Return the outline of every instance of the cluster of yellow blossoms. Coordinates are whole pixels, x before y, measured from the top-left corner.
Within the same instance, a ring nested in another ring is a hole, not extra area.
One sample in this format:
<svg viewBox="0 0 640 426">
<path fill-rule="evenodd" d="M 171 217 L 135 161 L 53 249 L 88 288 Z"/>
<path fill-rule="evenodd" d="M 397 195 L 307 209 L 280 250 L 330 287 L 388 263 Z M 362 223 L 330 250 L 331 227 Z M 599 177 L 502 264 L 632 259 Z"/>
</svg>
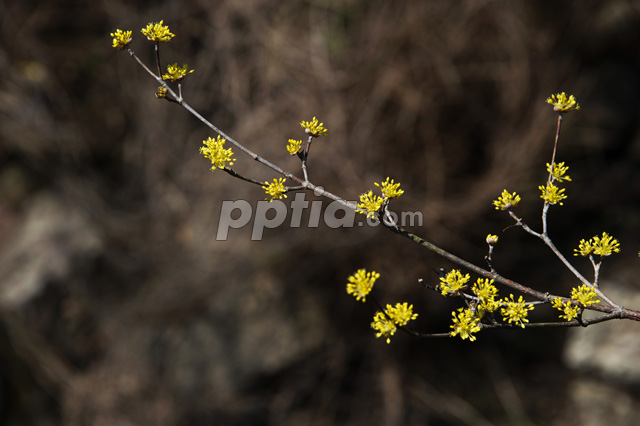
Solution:
<svg viewBox="0 0 640 426">
<path fill-rule="evenodd" d="M 328 131 L 329 130 L 324 127 L 324 123 L 319 122 L 315 116 L 311 121 L 301 121 L 300 125 L 304 129 L 305 133 L 310 136 L 310 138 L 322 136 L 326 136 Z M 288 141 L 287 150 L 290 155 L 295 155 L 299 153 L 304 141 L 300 140 L 289 139 Z"/>
<path fill-rule="evenodd" d="M 187 64 L 185 64 L 181 67 L 176 63 L 167 66 L 167 73 L 162 76 L 163 80 L 170 80 L 173 82 L 181 81 L 186 75 L 194 72 L 194 70 L 189 70 Z"/>
<path fill-rule="evenodd" d="M 212 165 L 211 170 L 224 169 L 229 165 L 233 165 L 236 160 L 232 158 L 233 154 L 231 148 L 225 149 L 224 145 L 227 140 L 219 136 L 215 139 L 209 138 L 203 141 L 204 146 L 200 148 L 200 152 L 205 158 L 210 159 Z"/>
<path fill-rule="evenodd" d="M 565 189 L 558 187 L 557 183 L 561 183 L 565 181 L 571 181 L 571 178 L 566 174 L 568 167 L 563 163 L 554 163 L 552 164 L 546 163 L 547 171 L 550 175 L 546 185 L 538 186 L 541 191 L 541 198 L 548 204 L 553 205 L 557 204 L 562 205 L 562 201 L 568 197 L 564 193 Z M 573 95 L 568 97 L 564 92 L 552 95 L 547 100 L 548 103 L 554 106 L 554 110 L 561 113 L 580 109 L 578 104 Z M 502 195 L 496 200 L 492 202 L 497 210 L 509 210 L 517 205 L 521 200 L 520 196 L 516 193 L 510 193 L 506 190 L 503 190 Z"/>
<path fill-rule="evenodd" d="M 409 320 L 413 320 L 417 318 L 418 314 L 413 312 L 413 305 L 409 305 L 406 303 L 396 303 L 395 307 L 387 304 L 383 312 L 378 311 L 374 316 L 373 322 L 371 324 L 372 329 L 377 331 L 376 336 L 377 338 L 385 336 L 388 345 L 390 342 L 390 337 L 394 335 L 398 327 L 401 327 L 407 324 Z"/>
<path fill-rule="evenodd" d="M 299 140 L 289 139 L 288 142 L 287 151 L 288 151 L 290 155 L 295 155 L 299 152 L 302 145 L 303 140 Z"/>
<path fill-rule="evenodd" d="M 556 204 L 563 205 L 562 201 L 568 197 L 564 193 L 565 189 L 557 186 L 556 182 L 571 181 L 571 178 L 566 173 L 569 167 L 564 165 L 564 162 L 558 163 L 553 162 L 553 166 L 548 163 L 546 165 L 548 174 L 550 172 L 550 178 L 544 186 L 539 186 L 541 193 L 540 197 L 548 204 Z M 498 199 L 494 200 L 493 204 L 497 210 L 509 210 L 517 206 L 522 199 L 516 192 L 510 193 L 505 189 Z"/>
<path fill-rule="evenodd" d="M 556 204 L 563 205 L 562 201 L 568 197 L 564 193 L 565 189 L 557 187 L 556 182 L 571 181 L 571 178 L 566 173 L 568 166 L 564 166 L 564 162 L 557 164 L 554 161 L 553 165 L 547 163 L 546 165 L 550 178 L 545 186 L 539 186 L 539 188 L 542 192 L 541 198 L 548 204 Z"/>
<path fill-rule="evenodd" d="M 123 50 L 128 47 L 132 40 L 132 31 L 124 31 L 117 29 L 115 33 L 110 33 L 111 37 L 113 37 L 112 44 L 113 48 L 118 48 L 119 50 Z"/>
<path fill-rule="evenodd" d="M 589 241 L 582 239 L 579 244 L 579 248 L 574 250 L 575 251 L 574 255 L 578 257 L 578 255 L 586 257 L 592 254 L 598 255 L 603 257 L 608 256 L 615 252 L 617 254 L 620 250 L 620 244 L 616 239 L 604 232 L 603 231 L 602 237 L 595 236 L 588 240 Z"/>
<path fill-rule="evenodd" d="M 368 272 L 364 269 L 359 269 L 356 273 L 348 278 L 349 283 L 347 285 L 347 293 L 355 296 L 356 300 L 364 302 L 366 301 L 366 297 L 371 291 L 375 282 L 380 276 L 380 274 L 374 271 Z"/>
<path fill-rule="evenodd" d="M 142 34 L 146 36 L 148 40 L 156 42 L 167 42 L 171 40 L 174 36 L 174 34 L 170 32 L 168 26 L 164 25 L 162 20 L 156 23 L 149 23 L 146 27 L 141 30 Z"/>
<path fill-rule="evenodd" d="M 571 301 L 569 300 L 564 301 L 559 298 L 555 298 L 552 302 L 553 307 L 561 311 L 560 318 L 570 321 L 578 316 L 585 307 L 600 302 L 594 288 L 584 284 L 576 288 L 573 288 L 571 294 Z"/>
<path fill-rule="evenodd" d="M 469 308 L 459 308 L 452 313 L 453 320 L 451 336 L 459 335 L 464 340 L 474 341 L 477 337 L 473 334 L 481 330 L 481 321 L 485 315 L 495 312 L 499 309 L 503 319 L 509 323 L 515 323 L 524 328 L 524 324 L 528 322 L 527 316 L 529 311 L 534 309 L 533 305 L 525 302 L 521 295 L 518 300 L 514 300 L 513 295 L 502 300 L 497 299 L 498 291 L 494 284 L 494 280 L 479 278 L 471 288 L 473 295 L 470 299 Z M 468 288 L 467 282 L 470 278 L 469 274 L 463 275 L 458 269 L 453 269 L 440 278 L 439 288 L 443 296 L 456 296 Z"/>
<path fill-rule="evenodd" d="M 156 43 L 165 42 L 169 42 L 175 35 L 171 33 L 168 26 L 164 25 L 163 20 L 155 23 L 150 23 L 140 31 L 148 40 Z M 176 63 L 167 66 L 167 73 L 160 76 L 164 80 L 169 80 L 174 83 L 183 80 L 186 75 L 194 72 L 193 68 L 190 71 L 187 64 L 180 66 Z M 112 46 L 121 50 L 127 49 L 132 40 L 132 31 L 124 31 L 117 29 L 114 33 L 110 33 L 112 40 Z M 166 98 L 167 90 L 161 86 L 157 90 L 156 97 L 161 98 Z"/>
<path fill-rule="evenodd" d="M 418 314 L 413 312 L 413 306 L 405 302 L 403 303 L 396 303 L 394 306 L 387 304 L 385 310 L 376 312 L 371 323 L 371 327 L 377 332 L 375 337 L 385 337 L 387 343 L 390 343 L 390 337 L 394 335 L 399 327 L 405 326 L 409 321 L 417 318 Z M 348 282 L 346 288 L 347 293 L 354 296 L 356 300 L 365 302 L 367 296 L 371 291 L 375 282 L 381 275 L 374 271 L 368 272 L 364 269 L 360 269 L 348 278 Z"/>
<path fill-rule="evenodd" d="M 212 170 L 229 168 L 234 162 L 232 148 L 224 149 L 225 139 L 218 136 L 217 139 L 209 138 L 203 142 L 206 147 L 201 147 L 200 152 L 212 162 Z M 272 201 L 278 199 L 287 198 L 286 194 L 289 189 L 284 185 L 286 178 L 274 178 L 272 182 L 265 181 L 262 187 L 268 196 L 267 200 Z M 328 129 L 314 117 L 310 122 L 302 121 L 301 125 L 307 133 L 314 137 L 326 135 Z M 169 69 L 169 73 L 165 74 L 164 78 L 174 81 L 178 81 L 194 70 L 188 70 L 187 65 L 180 67 L 176 64 L 172 64 Z M 290 154 L 294 155 L 299 152 L 303 142 L 290 139 L 287 149 Z"/>
<path fill-rule="evenodd" d="M 399 188 L 401 184 L 395 182 L 387 176 L 386 180 L 380 183 L 373 183 L 381 189 L 382 196 L 374 195 L 372 189 L 360 195 L 359 199 L 359 203 L 357 203 L 358 213 L 365 214 L 369 217 L 374 217 L 376 213 L 380 210 L 384 202 L 388 200 L 400 197 L 405 192 Z"/>
<path fill-rule="evenodd" d="M 266 198 L 265 200 L 273 201 L 274 199 L 278 199 L 287 198 L 286 191 L 287 193 L 287 189 L 284 185 L 285 179 L 283 178 L 277 178 L 279 179 L 274 178 L 273 182 L 269 183 L 268 180 L 262 187 L 270 198 Z"/>
<path fill-rule="evenodd" d="M 567 96 L 564 92 L 556 94 L 553 94 L 545 101 L 549 104 L 553 105 L 555 111 L 561 113 L 565 113 L 575 109 L 575 110 L 579 110 L 580 106 L 573 95 Z"/>
<path fill-rule="evenodd" d="M 306 133 L 313 137 L 326 136 L 328 130 L 324 127 L 323 123 L 319 123 L 315 116 L 311 121 L 301 121 L 300 125 L 304 129 Z"/>
</svg>

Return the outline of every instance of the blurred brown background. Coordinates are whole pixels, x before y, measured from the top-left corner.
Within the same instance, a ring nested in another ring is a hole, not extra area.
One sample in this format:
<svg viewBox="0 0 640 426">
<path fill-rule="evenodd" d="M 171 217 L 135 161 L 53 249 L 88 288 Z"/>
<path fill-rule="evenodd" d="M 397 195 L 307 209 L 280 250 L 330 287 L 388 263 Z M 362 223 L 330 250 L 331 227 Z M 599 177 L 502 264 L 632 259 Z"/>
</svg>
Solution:
<svg viewBox="0 0 640 426">
<path fill-rule="evenodd" d="M 362 266 L 382 273 L 373 293 L 383 304 L 408 300 L 420 314 L 414 325 L 423 332 L 448 332 L 451 312 L 458 304 L 419 287 L 418 277 L 435 284 L 433 269 L 453 265 L 380 228 L 316 229 L 282 227 L 265 231 L 263 241 L 250 241 L 250 227 L 230 232 L 228 241 L 215 241 L 222 200 L 263 200 L 262 190 L 210 169 L 197 150 L 210 132 L 182 109 L 152 96 L 157 86 L 127 54 L 111 48 L 110 31 L 133 29 L 133 49 L 151 66 L 153 50 L 138 30 L 163 18 L 177 37 L 162 46 L 163 62 L 187 63 L 196 70 L 185 82 L 185 99 L 201 113 L 250 148 L 297 174 L 298 163 L 284 149 L 287 139 L 303 137 L 298 122 L 317 116 L 331 131 L 314 144 L 309 164 L 312 181 L 351 200 L 389 175 L 406 191 L 394 209 L 424 212 L 424 226 L 414 230 L 444 248 L 483 266 L 487 232 L 501 234 L 494 265 L 502 274 L 545 291 L 568 293 L 575 281 L 539 242 L 512 227 L 507 215 L 492 209 L 491 202 L 505 188 L 524 196 L 518 213 L 538 229 L 541 205 L 537 186 L 545 182 L 544 164 L 550 160 L 556 117 L 545 98 L 558 91 L 575 94 L 583 109 L 566 115 L 557 159 L 571 166 L 565 206 L 550 209 L 550 233 L 560 250 L 571 255 L 579 240 L 607 231 L 620 240 L 623 252 L 604 262 L 602 287 L 636 309 L 640 216 L 638 212 L 640 149 L 640 3 L 631 0 L 589 1 L 435 1 L 391 2 L 382 0 L 123 2 L 0 0 L 0 268 L 0 417 L 6 425 L 561 425 L 635 424 L 640 383 L 638 323 L 605 324 L 587 330 L 487 331 L 474 344 L 456 339 L 419 340 L 399 332 L 388 346 L 368 328 L 376 306 L 357 302 L 345 293 L 346 277 Z M 276 176 L 237 152 L 236 170 L 262 180 Z M 531 318 L 546 321 L 556 314 L 541 307 Z M 591 276 L 589 264 L 571 256 L 584 274 Z"/>
</svg>

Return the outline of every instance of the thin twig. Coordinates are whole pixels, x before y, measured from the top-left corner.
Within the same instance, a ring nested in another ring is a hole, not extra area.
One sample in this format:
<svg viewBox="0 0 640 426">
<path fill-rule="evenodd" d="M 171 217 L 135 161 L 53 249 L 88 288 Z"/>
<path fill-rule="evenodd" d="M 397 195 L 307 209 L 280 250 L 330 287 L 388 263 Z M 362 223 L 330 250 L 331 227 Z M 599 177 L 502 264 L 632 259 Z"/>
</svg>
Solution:
<svg viewBox="0 0 640 426">
<path fill-rule="evenodd" d="M 555 160 L 556 154 L 559 138 L 561 127 L 563 117 L 563 113 L 559 111 L 558 117 L 556 133 L 555 138 L 551 164 L 550 171 L 548 179 L 548 183 L 550 183 L 552 178 L 552 174 Z"/>
<path fill-rule="evenodd" d="M 307 167 L 308 156 L 310 151 L 311 144 L 313 139 L 313 135 L 309 135 L 309 136 L 302 154 L 301 157 L 301 165 L 305 181 L 309 181 Z"/>
<path fill-rule="evenodd" d="M 162 76 L 160 60 L 159 45 L 159 41 L 155 41 L 154 43 L 155 47 L 155 55 L 158 73 L 158 77 L 161 78 Z"/>
<path fill-rule="evenodd" d="M 243 176 L 236 172 L 232 169 L 225 166 L 222 170 L 226 172 L 232 176 L 245 181 L 255 184 L 259 186 L 263 186 L 265 183 L 254 179 Z"/>
</svg>

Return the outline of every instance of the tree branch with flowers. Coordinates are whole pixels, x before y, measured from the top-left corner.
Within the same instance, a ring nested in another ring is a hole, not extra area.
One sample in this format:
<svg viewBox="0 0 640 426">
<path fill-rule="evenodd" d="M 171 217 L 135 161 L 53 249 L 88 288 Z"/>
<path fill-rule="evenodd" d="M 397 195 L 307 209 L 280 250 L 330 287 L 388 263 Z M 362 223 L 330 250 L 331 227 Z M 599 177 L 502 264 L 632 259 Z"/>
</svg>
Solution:
<svg viewBox="0 0 640 426">
<path fill-rule="evenodd" d="M 316 138 L 328 136 L 328 129 L 316 117 L 300 123 L 307 139 L 288 139 L 286 149 L 289 154 L 299 158 L 302 177 L 290 172 L 261 156 L 228 135 L 197 112 L 184 100 L 182 88 L 183 80 L 195 71 L 186 64 L 180 65 L 174 61 L 163 74 L 160 59 L 160 46 L 175 36 L 163 22 L 149 23 L 141 32 L 154 46 L 156 72 L 152 71 L 135 53 L 130 46 L 133 39 L 131 31 L 117 30 L 111 34 L 113 47 L 127 52 L 158 84 L 155 96 L 181 106 L 216 134 L 202 142 L 200 153 L 211 162 L 211 171 L 221 170 L 235 178 L 262 187 L 269 201 L 285 198 L 290 191 L 312 191 L 372 220 L 378 220 L 389 230 L 443 257 L 460 267 L 449 271 L 440 269 L 438 282 L 430 283 L 421 278 L 417 280 L 425 287 L 445 297 L 458 297 L 461 306 L 452 312 L 450 330 L 438 332 L 420 332 L 407 324 L 418 317 L 409 302 L 381 305 L 371 293 L 380 273 L 361 268 L 347 279 L 346 292 L 358 301 L 367 302 L 367 297 L 378 307 L 371 324 L 377 338 L 383 337 L 388 344 L 398 329 L 417 337 L 459 337 L 464 340 L 474 341 L 480 331 L 498 328 L 583 327 L 613 319 L 627 319 L 640 321 L 640 311 L 625 308 L 608 297 L 599 286 L 601 266 L 605 258 L 620 251 L 620 242 L 606 232 L 580 241 L 573 255 L 588 258 L 594 269 L 592 280 L 586 279 L 554 244 L 548 233 L 548 211 L 553 206 L 562 206 L 567 197 L 561 185 L 572 180 L 567 174 L 569 167 L 563 162 L 555 162 L 564 114 L 581 109 L 574 95 L 567 96 L 564 92 L 552 95 L 546 100 L 558 115 L 551 163 L 546 164 L 547 182 L 539 187 L 542 201 L 541 230 L 536 231 L 514 212 L 521 200 L 518 194 L 505 189 L 493 203 L 496 210 L 506 212 L 514 222 L 512 225 L 541 240 L 565 266 L 578 282 L 569 295 L 555 295 L 514 281 L 501 275 L 493 266 L 493 251 L 499 240 L 499 235 L 489 234 L 485 239 L 487 244 L 486 267 L 475 265 L 439 247 L 399 225 L 389 204 L 404 193 L 401 184 L 388 177 L 383 181 L 374 184 L 379 190 L 380 196 L 371 189 L 363 192 L 356 203 L 329 191 L 311 181 L 307 163 L 312 143 Z M 261 181 L 241 174 L 232 168 L 236 161 L 232 148 L 236 148 L 277 175 L 272 181 Z M 545 322 L 530 322 L 528 315 L 531 311 L 547 305 L 556 312 L 558 320 Z M 509 289 L 509 297 L 500 297 L 498 284 Z M 601 313 L 593 318 L 582 318 L 586 310 Z M 478 276 L 470 285 L 471 273 Z M 232 147 L 224 147 L 227 141 Z"/>
</svg>

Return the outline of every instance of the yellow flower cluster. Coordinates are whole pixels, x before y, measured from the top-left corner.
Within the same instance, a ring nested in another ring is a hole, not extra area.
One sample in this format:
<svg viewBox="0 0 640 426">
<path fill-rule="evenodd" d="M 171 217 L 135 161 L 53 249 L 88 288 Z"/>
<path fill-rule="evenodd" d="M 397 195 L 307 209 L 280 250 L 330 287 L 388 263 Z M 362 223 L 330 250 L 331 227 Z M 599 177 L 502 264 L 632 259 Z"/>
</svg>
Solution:
<svg viewBox="0 0 640 426">
<path fill-rule="evenodd" d="M 141 30 L 142 34 L 146 36 L 148 40 L 159 42 L 168 42 L 175 36 L 169 30 L 168 26 L 164 25 L 162 19 L 160 22 L 154 23 L 149 23 L 146 27 Z M 110 33 L 111 37 L 113 37 L 112 46 L 121 50 L 123 50 L 129 45 L 132 40 L 132 31 L 124 31 L 117 29 L 115 33 Z"/>
<path fill-rule="evenodd" d="M 167 73 L 162 76 L 163 80 L 170 80 L 173 82 L 181 81 L 186 75 L 194 72 L 194 70 L 189 70 L 187 64 L 184 64 L 181 68 L 177 63 L 171 64 L 173 65 L 168 65 L 167 69 Z"/>
<path fill-rule="evenodd" d="M 581 305 L 573 304 L 569 301 L 564 302 L 559 298 L 555 298 L 552 302 L 552 307 L 561 311 L 562 313 L 558 316 L 562 319 L 567 319 L 565 320 L 570 321 L 578 316 L 581 310 Z"/>
<path fill-rule="evenodd" d="M 479 278 L 476 283 L 472 286 L 472 290 L 478 299 L 479 301 L 476 307 L 477 315 L 481 319 L 486 312 L 494 312 L 502 305 L 501 301 L 495 299 L 498 294 L 498 289 L 493 284 L 494 280 L 485 279 Z"/>
<path fill-rule="evenodd" d="M 528 312 L 534 309 L 534 306 L 526 303 L 521 295 L 516 302 L 512 293 L 509 298 L 505 298 L 502 303 L 501 314 L 503 318 L 508 320 L 509 323 L 515 322 L 525 329 L 525 323 L 529 322 L 527 318 Z"/>
<path fill-rule="evenodd" d="M 549 104 L 553 105 L 555 112 L 565 113 L 575 109 L 579 111 L 580 107 L 573 95 L 567 96 L 564 92 L 556 94 L 553 94 L 545 101 Z"/>
<path fill-rule="evenodd" d="M 301 121 L 300 125 L 304 129 L 306 133 L 314 137 L 322 136 L 326 136 L 328 130 L 322 125 L 324 124 L 319 122 L 315 116 L 311 121 Z"/>
<path fill-rule="evenodd" d="M 357 206 L 357 212 L 361 214 L 365 214 L 369 217 L 373 217 L 380 209 L 385 201 L 399 197 L 405 192 L 399 188 L 401 184 L 395 182 L 387 176 L 386 180 L 380 183 L 373 183 L 381 189 L 382 196 L 374 195 L 372 190 L 369 191 L 360 195 L 360 200 Z"/>
<path fill-rule="evenodd" d="M 562 201 L 568 197 L 564 193 L 565 189 L 557 186 L 552 182 L 547 182 L 546 186 L 539 186 L 539 188 L 542 192 L 541 197 L 546 203 L 554 205 L 556 204 L 563 205 Z"/>
<path fill-rule="evenodd" d="M 389 317 L 393 320 L 396 325 L 400 326 L 404 326 L 411 320 L 415 320 L 418 316 L 418 314 L 413 312 L 413 305 L 409 305 L 405 302 L 403 303 L 396 303 L 395 308 L 388 304 L 385 311 Z"/>
<path fill-rule="evenodd" d="M 499 290 L 495 287 L 493 279 L 479 278 L 473 285 L 471 289 L 475 296 L 465 295 L 466 300 L 473 299 L 468 308 L 461 308 L 452 312 L 453 323 L 450 327 L 454 330 L 449 333 L 453 336 L 459 335 L 463 340 L 468 339 L 473 341 L 477 338 L 472 334 L 481 330 L 481 321 L 485 314 L 496 312 L 499 308 L 504 321 L 518 324 L 524 328 L 524 324 L 529 322 L 527 318 L 528 312 L 534 309 L 533 305 L 525 302 L 522 296 L 517 300 L 511 295 L 503 300 L 497 299 Z M 459 270 L 453 270 L 440 279 L 439 289 L 443 295 L 458 295 L 467 288 L 466 282 L 470 279 L 469 274 L 462 276 Z"/>
<path fill-rule="evenodd" d="M 404 192 L 403 190 L 399 189 L 401 183 L 395 183 L 394 180 L 387 177 L 386 181 L 379 183 L 374 183 L 374 185 L 379 187 L 384 197 L 388 199 L 392 199 L 400 197 Z"/>
<path fill-rule="evenodd" d="M 227 140 L 219 136 L 215 139 L 209 138 L 203 141 L 204 146 L 200 148 L 200 153 L 206 158 L 210 159 L 212 164 L 211 170 L 213 171 L 218 168 L 223 169 L 228 165 L 233 165 L 236 160 L 232 158 L 233 154 L 231 148 L 225 149 L 223 145 Z"/>
<path fill-rule="evenodd" d="M 380 274 L 374 271 L 368 272 L 364 269 L 359 269 L 356 273 L 350 276 L 346 288 L 347 293 L 356 297 L 356 300 L 364 302 L 366 301 L 366 297 L 371 291 L 375 282 L 380 276 Z"/>
<path fill-rule="evenodd" d="M 450 327 L 454 330 L 449 333 L 453 336 L 459 335 L 464 340 L 468 339 L 471 341 L 475 341 L 476 337 L 472 334 L 481 331 L 480 323 L 480 319 L 476 317 L 474 312 L 469 309 L 459 308 L 458 310 L 453 312 L 453 323 Z"/>
<path fill-rule="evenodd" d="M 385 336 L 388 345 L 390 342 L 390 337 L 394 335 L 397 330 L 397 328 L 406 325 L 409 321 L 417 318 L 418 314 L 413 312 L 413 305 L 409 305 L 406 303 L 398 303 L 394 306 L 387 304 L 384 312 L 377 311 L 370 326 L 377 331 L 376 338 Z"/>
<path fill-rule="evenodd" d="M 467 288 L 466 282 L 470 279 L 469 273 L 464 276 L 461 274 L 460 270 L 454 269 L 447 273 L 444 277 L 440 277 L 440 281 L 439 288 L 443 296 L 452 295 L 457 296 L 461 290 L 463 290 Z"/>
<path fill-rule="evenodd" d="M 588 240 L 589 241 L 582 239 L 579 244 L 579 248 L 573 250 L 575 251 L 574 255 L 576 256 L 580 255 L 585 257 L 593 254 L 601 256 L 608 256 L 615 252 L 616 253 L 620 252 L 620 242 L 605 232 L 603 232 L 602 237 L 595 236 Z"/>
<path fill-rule="evenodd" d="M 552 307 L 561 311 L 563 313 L 558 316 L 569 321 L 578 317 L 578 316 L 584 307 L 592 305 L 596 303 L 601 303 L 594 288 L 584 284 L 576 288 L 573 288 L 571 294 L 571 299 L 576 301 L 578 303 L 573 303 L 570 301 L 563 302 L 561 298 L 555 298 L 552 302 Z"/>
<path fill-rule="evenodd" d="M 290 155 L 296 155 L 299 151 L 302 145 L 302 140 L 298 140 L 290 139 L 288 140 L 287 151 L 288 151 Z"/>
<path fill-rule="evenodd" d="M 566 173 L 569 167 L 565 165 L 564 161 L 560 163 L 554 163 L 552 168 L 552 164 L 546 163 L 547 170 L 551 175 L 553 180 L 560 182 L 567 181 L 571 181 L 571 179 Z"/>
<path fill-rule="evenodd" d="M 565 189 L 557 187 L 556 182 L 571 181 L 571 178 L 566 173 L 569 168 L 562 163 L 553 163 L 553 166 L 547 163 L 546 165 L 551 177 L 545 186 L 538 186 L 542 193 L 541 198 L 548 204 L 556 204 L 563 205 L 562 201 L 568 197 L 564 193 Z M 511 194 L 507 190 L 503 190 L 502 194 L 498 199 L 493 201 L 496 210 L 509 210 L 517 205 L 521 201 L 521 197 L 515 192 Z"/>
<path fill-rule="evenodd" d="M 141 30 L 142 34 L 147 37 L 148 40 L 156 42 L 167 42 L 171 40 L 175 35 L 169 31 L 169 27 L 163 24 L 163 19 L 159 22 L 155 23 L 149 23 L 146 27 Z"/>
<path fill-rule="evenodd" d="M 301 121 L 300 125 L 304 129 L 305 133 L 313 137 L 326 136 L 328 130 L 324 127 L 324 123 L 319 122 L 315 116 L 311 121 Z M 289 139 L 288 144 L 286 148 L 290 155 L 295 155 L 299 152 L 302 145 L 302 141 L 300 140 Z"/>
<path fill-rule="evenodd" d="M 387 344 L 391 343 L 390 342 L 390 337 L 394 335 L 397 330 L 397 327 L 392 320 L 391 320 L 382 312 L 377 311 L 371 324 L 372 328 L 377 331 L 376 336 L 378 338 L 383 336 L 387 338 L 386 339 Z"/>
<path fill-rule="evenodd" d="M 571 294 L 571 298 L 579 303 L 584 306 L 589 306 L 596 303 L 600 303 L 600 301 L 594 288 L 589 286 L 585 284 L 583 284 L 577 288 L 573 288 Z"/>
<path fill-rule="evenodd" d="M 521 198 L 516 192 L 510 193 L 505 189 L 501 195 L 498 199 L 493 201 L 493 206 L 494 204 L 496 210 L 509 210 L 514 207 L 516 207 L 521 200 Z"/>
<path fill-rule="evenodd" d="M 359 200 L 357 207 L 358 208 L 357 212 L 362 214 L 366 214 L 368 218 L 374 216 L 380 209 L 385 199 L 375 194 L 371 190 L 366 193 L 360 195 Z"/>
<path fill-rule="evenodd" d="M 118 49 L 123 50 L 129 45 L 132 40 L 132 31 L 124 31 L 117 29 L 115 33 L 110 33 L 111 37 L 113 37 L 112 44 L 113 47 Z"/>
<path fill-rule="evenodd" d="M 287 198 L 286 191 L 287 193 L 287 189 L 284 185 L 285 179 L 283 178 L 275 179 L 274 177 L 273 182 L 269 183 L 267 180 L 262 187 L 270 198 L 266 198 L 265 200 L 269 200 L 269 202 L 273 201 L 274 199 L 278 199 Z"/>
<path fill-rule="evenodd" d="M 370 326 L 377 331 L 376 338 L 385 337 L 387 343 L 390 343 L 390 337 L 394 335 L 398 328 L 406 325 L 409 321 L 417 318 L 418 314 L 413 312 L 413 306 L 406 303 L 398 303 L 394 306 L 387 304 L 383 312 L 377 311 Z M 364 269 L 360 269 L 352 275 L 348 277 L 348 282 L 346 286 L 347 293 L 354 296 L 357 301 L 365 302 L 367 296 L 371 291 L 375 282 L 381 275 L 374 271 L 368 272 Z"/>
</svg>

